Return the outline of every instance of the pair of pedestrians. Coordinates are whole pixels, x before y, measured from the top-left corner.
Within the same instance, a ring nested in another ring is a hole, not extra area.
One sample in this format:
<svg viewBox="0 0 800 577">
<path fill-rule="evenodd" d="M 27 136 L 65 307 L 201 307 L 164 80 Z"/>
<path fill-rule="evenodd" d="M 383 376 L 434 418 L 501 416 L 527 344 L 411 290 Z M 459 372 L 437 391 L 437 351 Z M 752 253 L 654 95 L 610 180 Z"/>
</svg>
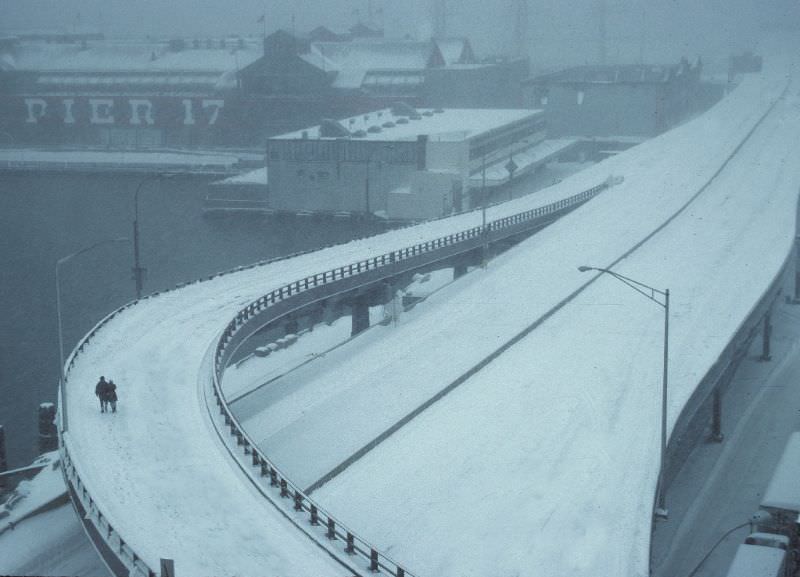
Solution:
<svg viewBox="0 0 800 577">
<path fill-rule="evenodd" d="M 112 380 L 106 381 L 104 376 L 101 376 L 95 388 L 95 394 L 99 399 L 102 413 L 107 412 L 110 405 L 111 412 L 115 413 L 117 401 L 116 385 Z"/>
</svg>

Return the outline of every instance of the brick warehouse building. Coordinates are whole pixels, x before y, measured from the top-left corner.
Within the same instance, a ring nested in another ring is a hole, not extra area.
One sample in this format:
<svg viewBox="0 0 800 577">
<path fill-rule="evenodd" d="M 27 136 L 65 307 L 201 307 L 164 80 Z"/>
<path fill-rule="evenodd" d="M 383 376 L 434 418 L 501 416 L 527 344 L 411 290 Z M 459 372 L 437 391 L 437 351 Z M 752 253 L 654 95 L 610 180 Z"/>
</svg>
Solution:
<svg viewBox="0 0 800 577">
<path fill-rule="evenodd" d="M 222 39 L 174 39 L 170 41 L 126 42 L 104 40 L 102 36 L 8 37 L 0 39 L 0 143 L 6 145 L 82 145 L 115 148 L 198 147 L 262 147 L 268 137 L 320 122 L 325 118 L 345 117 L 404 101 L 414 106 L 519 107 L 522 103 L 521 81 L 527 73 L 527 59 L 478 63 L 467 40 L 393 41 L 349 35 L 344 39 L 317 31 L 305 39 L 280 30 L 262 40 L 233 37 Z"/>
</svg>

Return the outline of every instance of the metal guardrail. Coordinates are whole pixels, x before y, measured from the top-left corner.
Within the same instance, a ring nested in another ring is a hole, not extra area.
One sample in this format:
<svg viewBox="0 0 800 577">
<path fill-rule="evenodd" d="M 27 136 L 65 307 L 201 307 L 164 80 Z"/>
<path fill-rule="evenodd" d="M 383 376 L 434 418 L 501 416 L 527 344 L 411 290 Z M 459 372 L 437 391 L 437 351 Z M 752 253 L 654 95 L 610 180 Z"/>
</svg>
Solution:
<svg viewBox="0 0 800 577">
<path fill-rule="evenodd" d="M 78 470 L 80 465 L 73 461 L 61 424 L 61 412 L 67 410 L 59 391 L 59 424 L 58 428 L 59 450 L 63 465 L 62 470 L 73 501 L 77 499 L 80 504 L 80 509 L 86 512 L 84 519 L 93 524 L 97 534 L 109 551 L 113 553 L 125 570 L 113 571 L 116 577 L 155 577 L 157 574 L 130 546 L 111 524 L 102 512 L 99 504 L 94 501 Z M 179 283 L 172 289 L 153 293 L 138 300 L 132 301 L 114 310 L 101 320 L 80 340 L 66 361 L 64 387 L 68 387 L 70 374 L 78 358 L 88 346 L 98 332 L 116 316 L 127 309 L 137 305 L 142 300 L 147 300 L 163 293 L 167 293 L 191 284 L 208 281 L 221 276 L 296 257 L 314 251 L 304 251 L 258 262 L 250 265 L 237 267 L 211 275 L 190 283 Z"/>
<path fill-rule="evenodd" d="M 270 478 L 270 485 L 278 488 L 280 497 L 292 497 L 295 510 L 308 512 L 312 525 L 324 525 L 327 538 L 332 540 L 339 539 L 345 544 L 344 552 L 368 559 L 370 570 L 387 572 L 397 577 L 410 575 L 406 570 L 359 537 L 310 499 L 268 460 L 246 435 L 225 403 L 219 384 L 222 355 L 234 332 L 243 326 L 253 315 L 280 302 L 284 302 L 311 288 L 321 286 L 458 244 L 470 240 L 479 239 L 492 232 L 515 229 L 510 234 L 517 234 L 516 227 L 523 223 L 553 214 L 584 202 L 610 186 L 609 181 L 552 204 L 513 215 L 488 223 L 485 232 L 480 226 L 318 274 L 283 286 L 262 297 L 238 313 L 228 326 L 218 344 L 214 360 L 213 382 L 214 394 L 233 435 L 252 455 L 253 464 L 260 467 L 262 475 Z M 62 470 L 73 501 L 77 499 L 85 515 L 85 520 L 90 521 L 102 542 L 124 568 L 114 572 L 117 576 L 154 577 L 158 575 L 126 541 L 110 523 L 79 473 L 80 465 L 73 460 L 61 424 L 61 413 L 67 409 L 59 393 L 59 450 L 63 465 Z M 172 289 L 156 292 L 117 308 L 101 320 L 80 340 L 66 361 L 64 388 L 68 386 L 71 371 L 77 360 L 101 329 L 119 314 L 140 302 L 191 284 L 208 281 L 218 277 L 297 257 L 320 249 L 313 249 L 237 267 L 187 283 L 179 283 Z"/>
<path fill-rule="evenodd" d="M 212 386 L 216 403 L 227 427 L 246 457 L 250 457 L 249 465 L 257 468 L 259 473 L 282 499 L 288 500 L 295 512 L 308 515 L 310 525 L 320 527 L 319 531 L 330 541 L 340 541 L 344 546 L 344 553 L 361 557 L 366 563 L 370 571 L 380 571 L 396 577 L 414 576 L 409 570 L 389 557 L 345 525 L 316 502 L 294 483 L 263 453 L 235 417 L 228 405 L 221 387 L 221 376 L 231 357 L 243 339 L 239 333 L 253 319 L 276 305 L 285 303 L 289 306 L 278 307 L 274 320 L 284 315 L 295 299 L 307 304 L 301 297 L 308 292 L 381 269 L 388 269 L 387 274 L 398 274 L 397 267 L 405 261 L 416 261 L 416 257 L 437 252 L 462 244 L 470 251 L 475 247 L 474 239 L 480 241 L 490 236 L 495 240 L 519 233 L 521 224 L 532 225 L 542 219 L 578 205 L 597 195 L 611 185 L 610 180 L 582 192 L 551 204 L 492 221 L 484 227 L 478 226 L 446 236 L 306 277 L 273 290 L 239 311 L 223 331 L 214 351 Z M 448 257 L 454 251 L 446 251 Z"/>
</svg>

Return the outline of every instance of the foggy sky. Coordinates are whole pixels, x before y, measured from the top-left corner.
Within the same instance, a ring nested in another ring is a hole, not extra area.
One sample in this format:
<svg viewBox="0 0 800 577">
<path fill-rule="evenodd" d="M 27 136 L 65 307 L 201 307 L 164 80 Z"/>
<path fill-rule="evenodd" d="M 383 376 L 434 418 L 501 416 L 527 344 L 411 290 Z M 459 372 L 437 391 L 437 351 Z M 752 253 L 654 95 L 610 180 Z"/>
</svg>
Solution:
<svg viewBox="0 0 800 577">
<path fill-rule="evenodd" d="M 425 37 L 430 33 L 429 0 L 267 0 L 2 0 L 3 14 L 0 31 L 4 33 L 33 29 L 99 29 L 109 36 L 219 36 L 227 34 L 262 35 L 264 26 L 256 21 L 265 13 L 268 33 L 278 28 L 305 32 L 320 24 L 344 30 L 358 20 L 367 21 L 371 7 L 374 23 L 384 25 L 388 35 Z M 673 60 L 681 56 L 723 57 L 732 51 L 753 48 L 764 27 L 776 24 L 797 27 L 799 19 L 798 0 L 605 0 L 607 7 L 607 52 L 610 61 L 656 61 Z M 599 49 L 598 17 L 602 0 L 529 0 L 528 52 L 534 64 L 596 62 Z M 514 0 L 447 0 L 447 22 L 450 35 L 468 35 L 479 55 L 513 52 Z"/>
</svg>

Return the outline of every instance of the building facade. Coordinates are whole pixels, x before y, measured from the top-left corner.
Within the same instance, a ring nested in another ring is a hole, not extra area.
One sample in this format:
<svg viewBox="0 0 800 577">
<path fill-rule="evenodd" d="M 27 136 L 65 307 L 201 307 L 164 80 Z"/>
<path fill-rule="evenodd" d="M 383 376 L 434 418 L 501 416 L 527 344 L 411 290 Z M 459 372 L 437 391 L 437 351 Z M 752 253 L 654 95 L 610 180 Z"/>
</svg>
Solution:
<svg viewBox="0 0 800 577">
<path fill-rule="evenodd" d="M 506 163 L 509 154 L 519 153 L 542 142 L 545 137 L 545 124 L 540 111 L 517 109 L 414 109 L 407 106 L 397 106 L 322 124 L 268 139 L 267 152 L 271 209 L 288 212 L 359 213 L 377 214 L 392 219 L 420 219 L 437 217 L 470 207 L 470 177 L 492 164 Z"/>
<path fill-rule="evenodd" d="M 698 107 L 699 95 L 699 81 L 702 65 L 699 59 L 691 64 L 685 59 L 673 66 L 628 65 L 624 66 L 583 66 L 533 78 L 524 82 L 528 106 L 544 109 L 550 136 L 609 137 L 648 137 L 656 135 L 677 124 Z"/>
<path fill-rule="evenodd" d="M 422 42 L 391 40 L 355 34 L 338 35 L 317 29 L 312 36 L 301 38 L 280 30 L 263 39 L 234 37 L 219 39 L 194 38 L 136 42 L 110 41 L 99 36 L 11 37 L 0 39 L 0 144 L 83 145 L 116 148 L 190 147 L 263 147 L 267 137 L 321 122 L 322 118 L 336 118 L 366 112 L 404 100 L 415 106 L 522 106 L 521 80 L 525 77 L 526 61 L 479 63 L 465 38 Z"/>
</svg>

